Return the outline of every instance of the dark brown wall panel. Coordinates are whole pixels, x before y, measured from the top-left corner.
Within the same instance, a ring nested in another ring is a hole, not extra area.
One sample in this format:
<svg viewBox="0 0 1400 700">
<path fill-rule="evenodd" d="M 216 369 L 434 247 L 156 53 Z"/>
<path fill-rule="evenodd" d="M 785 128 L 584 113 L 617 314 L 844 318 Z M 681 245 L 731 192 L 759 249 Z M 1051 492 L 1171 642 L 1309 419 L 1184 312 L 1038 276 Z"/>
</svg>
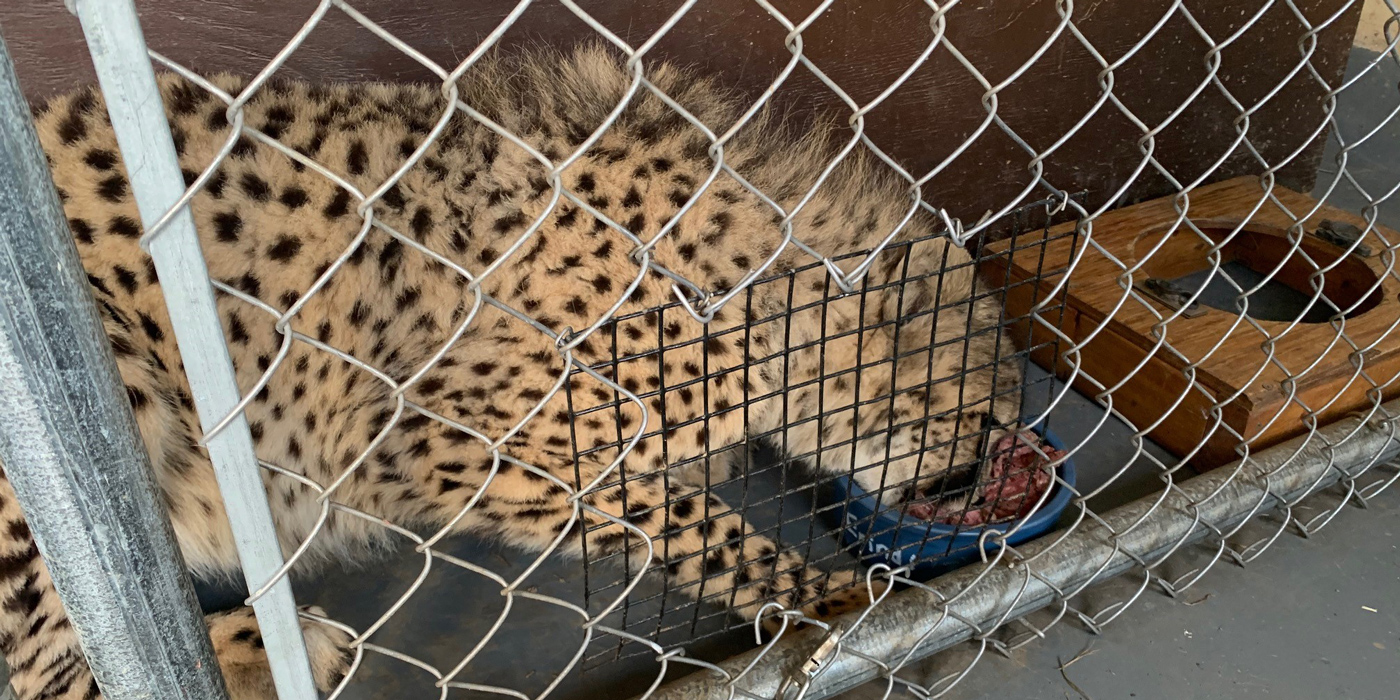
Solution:
<svg viewBox="0 0 1400 700">
<path fill-rule="evenodd" d="M 1250 143 L 1272 164 L 1307 145 L 1279 174 L 1280 181 L 1307 192 L 1321 155 L 1321 140 L 1306 144 L 1324 118 L 1323 89 L 1308 70 L 1298 70 L 1305 25 L 1278 3 L 1220 53 L 1219 80 L 1243 105 L 1252 105 L 1292 73 L 1285 87 L 1248 120 Z M 138 0 L 151 47 L 197 70 L 253 73 L 286 42 L 316 5 L 306 0 Z M 928 6 L 916 0 L 837 2 L 802 34 L 804 53 L 859 103 L 878 95 L 914 62 L 933 37 Z M 867 115 L 867 134 L 909 171 L 921 176 L 951 153 L 986 120 L 983 85 L 944 48 L 939 48 L 897 91 Z M 751 96 L 758 96 L 790 60 L 782 26 L 750 0 L 710 0 L 697 4 L 657 46 L 654 55 L 697 65 Z M 1100 62 L 1067 31 L 997 97 L 997 113 L 1029 146 L 1046 149 L 1086 116 L 1101 97 Z M 1114 95 L 1144 123 L 1156 128 L 1207 80 L 1209 42 L 1178 13 L 1113 73 Z M 947 15 L 947 37 L 993 85 L 1016 73 L 1060 26 L 1054 0 L 995 0 L 957 5 Z M 0 5 L 0 24 L 30 98 L 42 98 L 92 79 L 77 22 L 58 0 L 8 0 Z M 1225 162 L 1208 181 L 1263 170 L 1249 149 L 1234 145 L 1240 110 L 1210 83 L 1157 135 L 1156 159 L 1182 183 L 1193 181 L 1223 157 Z M 433 60 L 450 65 L 466 55 L 516 4 L 503 0 L 367 0 L 354 6 Z M 1141 128 L 1110 103 L 1102 106 L 1044 164 L 1047 178 L 1063 189 L 1088 192 L 1091 206 L 1103 202 L 1137 167 L 1143 157 Z M 995 125 L 925 188 L 925 199 L 971 222 L 1014 199 L 1030 182 L 1029 156 Z M 334 9 L 285 69 L 287 75 L 320 81 L 432 79 L 429 72 Z M 1155 27 L 1171 0 L 1103 0 L 1075 2 L 1075 24 L 1106 61 L 1118 61 Z M 556 3 L 543 2 L 529 8 L 505 36 L 508 44 L 535 42 L 565 45 L 595 34 L 584 22 Z M 641 43 L 680 3 L 649 0 L 609 0 L 582 4 L 603 24 L 629 42 Z M 1359 14 L 1359 2 L 1320 33 L 1309 57 L 1319 76 L 1333 84 L 1341 77 Z M 1215 43 L 1223 40 L 1256 15 L 1258 0 L 1215 0 L 1190 4 L 1198 22 Z M 846 111 L 841 100 L 801 66 L 774 98 L 800 116 L 821 108 Z M 1132 202 L 1171 191 L 1169 181 L 1149 166 L 1126 196 Z M 1344 0 L 1302 0 L 1297 3 L 1311 23 L 1323 22 L 1345 4 Z M 818 0 L 788 0 L 777 4 L 795 23 L 819 4 Z"/>
</svg>

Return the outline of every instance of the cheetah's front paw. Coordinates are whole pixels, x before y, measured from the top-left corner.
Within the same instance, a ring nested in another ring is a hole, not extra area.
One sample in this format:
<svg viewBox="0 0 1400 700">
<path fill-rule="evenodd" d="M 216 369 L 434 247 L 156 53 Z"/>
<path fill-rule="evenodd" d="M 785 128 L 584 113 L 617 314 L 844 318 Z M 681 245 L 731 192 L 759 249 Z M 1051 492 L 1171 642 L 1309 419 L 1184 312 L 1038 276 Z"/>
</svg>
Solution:
<svg viewBox="0 0 1400 700">
<path fill-rule="evenodd" d="M 889 586 L 889 582 L 878 578 L 871 580 L 868 587 L 863 577 L 858 578 L 853 572 L 838 572 L 833 574 L 826 588 L 837 590 L 801 607 L 803 617 L 825 622 L 850 612 L 864 609 L 871 604 L 872 599 L 879 600 Z M 763 626 L 771 636 L 783 627 L 782 618 L 779 614 L 764 618 Z M 789 630 L 804 629 L 807 625 L 800 620 L 794 620 L 789 623 Z"/>
<path fill-rule="evenodd" d="M 217 659 L 223 672 L 232 700 L 263 700 L 276 697 L 262 638 L 252 608 L 244 607 L 229 612 L 206 616 Z M 342 630 L 302 617 L 301 626 L 315 681 L 320 690 L 328 692 L 337 686 L 348 671 L 354 656 L 348 645 L 352 638 Z M 324 617 L 326 612 L 315 606 L 303 606 L 300 610 Z"/>
</svg>

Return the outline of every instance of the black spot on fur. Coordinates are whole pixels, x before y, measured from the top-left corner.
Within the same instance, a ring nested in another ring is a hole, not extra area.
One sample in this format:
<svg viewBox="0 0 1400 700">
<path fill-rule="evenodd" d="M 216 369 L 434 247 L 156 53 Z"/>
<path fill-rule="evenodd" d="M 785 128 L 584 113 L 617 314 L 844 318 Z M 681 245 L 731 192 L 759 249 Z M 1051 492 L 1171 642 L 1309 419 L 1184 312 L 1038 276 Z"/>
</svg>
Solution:
<svg viewBox="0 0 1400 700">
<path fill-rule="evenodd" d="M 90 285 L 99 291 L 104 295 L 111 296 L 112 292 L 101 279 L 87 273 L 87 279 Z M 120 316 L 116 315 L 115 308 L 111 312 L 113 315 L 114 319 L 120 322 Z M 103 301 L 104 306 L 107 304 Z M 125 327 L 125 323 L 121 324 Z"/>
<path fill-rule="evenodd" d="M 267 256 L 273 260 L 283 262 L 289 261 L 296 257 L 301 248 L 302 244 L 298 238 L 284 234 L 278 238 L 276 242 L 267 249 Z"/>
<path fill-rule="evenodd" d="M 171 111 L 178 115 L 187 115 L 195 113 L 200 105 L 208 98 L 207 93 L 193 85 L 182 81 L 171 88 L 168 104 Z"/>
<path fill-rule="evenodd" d="M 245 273 L 236 281 L 236 285 L 240 290 L 249 295 L 255 297 L 259 297 L 261 289 L 260 282 L 257 277 L 250 273 Z"/>
<path fill-rule="evenodd" d="M 399 212 L 403 212 L 406 206 L 406 202 L 398 183 L 396 183 L 388 188 L 381 197 L 379 201 L 383 202 Z"/>
<path fill-rule="evenodd" d="M 421 296 L 421 290 L 417 287 L 411 287 L 400 293 L 396 299 L 396 308 L 400 313 L 416 305 Z"/>
<path fill-rule="evenodd" d="M 58 134 L 63 145 L 71 145 L 86 137 L 87 133 L 86 123 L 81 115 L 73 115 L 71 113 L 61 121 L 58 128 Z"/>
<path fill-rule="evenodd" d="M 150 339 L 154 341 L 159 342 L 164 339 L 164 332 L 156 321 L 145 314 L 141 312 L 137 312 L 140 319 L 143 330 Z"/>
<path fill-rule="evenodd" d="M 368 155 L 364 142 L 359 140 L 355 140 L 350 145 L 347 155 L 347 168 L 350 174 L 355 175 L 360 175 L 364 174 L 367 168 L 368 160 Z"/>
<path fill-rule="evenodd" d="M 497 188 L 487 193 L 486 204 L 489 207 L 493 207 L 504 201 L 509 197 L 514 195 L 514 190 L 510 190 L 503 188 Z"/>
<path fill-rule="evenodd" d="M 433 227 L 433 222 L 431 212 L 425 207 L 420 206 L 415 212 L 411 222 L 412 229 L 416 237 L 421 241 L 430 233 Z"/>
<path fill-rule="evenodd" d="M 185 131 L 177 125 L 171 123 L 170 130 L 173 146 L 177 156 L 184 156 L 187 140 L 187 136 Z"/>
<path fill-rule="evenodd" d="M 245 172 L 241 177 L 239 183 L 243 192 L 253 199 L 261 202 L 266 201 L 270 198 L 271 190 L 267 182 L 257 175 L 251 172 Z"/>
<path fill-rule="evenodd" d="M 378 259 L 378 264 L 381 270 L 386 272 L 396 269 L 403 256 L 403 243 L 397 239 L 391 239 L 380 252 Z"/>
<path fill-rule="evenodd" d="M 84 162 L 89 166 L 100 171 L 107 171 L 114 167 L 117 161 L 117 155 L 113 151 L 105 149 L 92 149 L 85 155 Z"/>
<path fill-rule="evenodd" d="M 674 520 L 685 521 L 689 520 L 694 513 L 695 509 L 695 502 L 692 498 L 675 503 L 671 509 L 671 513 Z"/>
<path fill-rule="evenodd" d="M 278 104 L 267 111 L 267 120 L 285 123 L 293 121 L 295 116 L 290 107 L 284 104 Z"/>
<path fill-rule="evenodd" d="M 355 327 L 362 327 L 368 316 L 368 309 L 361 301 L 357 300 L 352 307 L 349 317 L 350 323 Z"/>
<path fill-rule="evenodd" d="M 301 208 L 308 202 L 309 198 L 305 190 L 299 187 L 292 186 L 285 189 L 279 197 L 279 201 L 288 208 L 293 210 Z"/>
<path fill-rule="evenodd" d="M 227 180 L 227 176 L 223 170 L 219 170 L 210 178 L 205 187 L 205 192 L 209 193 L 213 198 L 218 199 L 222 197 Z"/>
<path fill-rule="evenodd" d="M 115 216 L 108 222 L 108 231 L 115 234 L 128 238 L 139 238 L 141 231 L 139 224 L 131 218 L 124 216 Z"/>
<path fill-rule="evenodd" d="M 227 106 L 220 103 L 215 105 L 212 111 L 206 119 L 206 125 L 212 131 L 221 131 L 229 126 L 226 116 Z"/>
<path fill-rule="evenodd" d="M 93 236 L 94 230 L 90 223 L 82 219 L 74 218 L 68 220 L 69 227 L 76 239 L 81 242 L 89 244 L 93 243 Z"/>
<path fill-rule="evenodd" d="M 285 132 L 287 124 L 274 121 L 267 121 L 259 130 L 272 139 L 279 139 Z"/>
<path fill-rule="evenodd" d="M 239 159 L 243 159 L 252 155 L 256 150 L 256 143 L 245 135 L 240 135 L 230 152 L 233 157 Z"/>
<path fill-rule="evenodd" d="M 125 177 L 120 174 L 113 174 L 98 183 L 97 192 L 100 197 L 110 202 L 117 203 L 121 202 L 127 193 L 127 186 Z"/>
<path fill-rule="evenodd" d="M 235 213 L 231 211 L 214 214 L 214 222 L 217 241 L 232 243 L 237 241 L 242 228 L 242 219 Z"/>
<path fill-rule="evenodd" d="M 344 215 L 349 211 L 349 207 L 351 196 L 347 190 L 341 189 L 337 189 L 336 193 L 328 204 L 323 208 L 322 213 L 325 218 L 330 219 L 336 219 Z"/>
<path fill-rule="evenodd" d="M 566 228 L 571 226 L 576 222 L 578 214 L 578 209 L 573 207 L 562 207 L 562 212 L 557 218 L 555 224 L 560 228 Z"/>
<path fill-rule="evenodd" d="M 493 224 L 493 230 L 499 233 L 506 233 L 518 227 L 525 225 L 529 220 L 522 211 L 517 210 L 497 219 Z"/>
<path fill-rule="evenodd" d="M 139 283 L 135 274 L 125 267 L 118 265 L 113 268 L 113 272 L 117 282 L 120 285 L 129 293 L 134 293 L 139 287 Z"/>
<path fill-rule="evenodd" d="M 239 316 L 235 313 L 231 313 L 228 318 L 229 330 L 229 338 L 232 343 L 242 345 L 246 345 L 250 339 L 247 330 Z"/>
</svg>

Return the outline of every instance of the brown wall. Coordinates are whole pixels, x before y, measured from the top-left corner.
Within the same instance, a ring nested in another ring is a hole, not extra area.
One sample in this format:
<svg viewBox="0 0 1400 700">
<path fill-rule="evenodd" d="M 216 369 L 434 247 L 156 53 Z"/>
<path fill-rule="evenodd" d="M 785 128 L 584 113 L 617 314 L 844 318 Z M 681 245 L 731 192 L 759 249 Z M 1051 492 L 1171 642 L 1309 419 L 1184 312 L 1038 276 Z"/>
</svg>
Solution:
<svg viewBox="0 0 1400 700">
<path fill-rule="evenodd" d="M 197 70 L 251 73 L 263 65 L 297 29 L 317 3 L 307 0 L 137 0 L 151 47 Z M 916 0 L 839 0 L 803 34 L 806 55 L 860 102 L 876 96 L 915 60 L 931 38 L 928 7 Z M 911 172 L 921 175 L 955 149 L 985 118 L 980 84 L 942 47 L 904 85 L 867 117 L 869 135 Z M 784 29 L 751 0 L 709 0 L 699 3 L 659 44 L 655 54 L 699 65 L 756 97 L 791 57 L 783 43 Z M 1067 31 L 1027 72 L 999 95 L 998 113 L 1027 143 L 1047 148 L 1087 113 L 1100 94 L 1098 63 Z M 58 0 L 1 0 L 0 26 L 30 97 L 43 97 L 92 79 L 77 22 Z M 1028 60 L 1057 26 L 1054 0 L 966 0 L 948 13 L 948 37 L 994 85 Z M 1174 110 L 1208 74 L 1204 66 L 1207 44 L 1179 15 L 1115 74 L 1115 94 L 1145 122 L 1154 126 Z M 448 64 L 465 55 L 516 3 L 504 0 L 360 0 L 355 7 L 434 60 Z M 334 9 L 285 69 L 287 75 L 316 80 L 429 80 L 432 74 Z M 1028 156 L 994 126 L 925 190 L 925 199 L 971 221 L 1010 200 L 1028 185 Z M 1142 157 L 1137 145 L 1141 131 L 1109 103 L 1045 163 L 1047 177 L 1062 189 L 1089 191 L 1089 203 L 1098 204 L 1131 173 Z M 1222 54 L 1221 80 L 1246 105 L 1264 96 L 1298 61 L 1302 24 L 1280 3 Z M 1193 180 L 1222 155 L 1234 138 L 1235 107 L 1209 86 L 1158 138 L 1156 156 L 1182 183 Z M 1251 140 L 1265 157 L 1275 161 L 1301 146 L 1322 119 L 1321 89 L 1302 71 L 1250 122 Z M 1075 3 L 1075 23 L 1106 59 L 1117 60 L 1154 25 L 1171 0 L 1081 0 Z M 637 43 L 656 29 L 679 3 L 654 0 L 611 0 L 580 3 L 625 40 Z M 594 33 L 558 3 L 541 2 L 527 10 L 505 41 L 566 44 Z M 1320 35 L 1311 63 L 1325 79 L 1335 82 L 1342 73 L 1357 22 L 1358 3 Z M 1258 9 L 1257 0 L 1215 0 L 1191 4 L 1199 22 L 1217 39 L 1227 36 Z M 830 91 L 800 65 L 776 98 L 801 110 L 842 107 Z M 1282 181 L 1307 190 L 1322 153 L 1318 141 L 1281 173 Z M 1168 191 L 1167 181 L 1149 169 L 1128 196 L 1133 201 Z M 1301 0 L 1297 3 L 1312 22 L 1321 22 L 1346 0 Z M 1262 169 L 1241 148 L 1211 180 Z M 788 0 L 775 4 L 796 19 L 820 3 L 816 0 Z"/>
</svg>

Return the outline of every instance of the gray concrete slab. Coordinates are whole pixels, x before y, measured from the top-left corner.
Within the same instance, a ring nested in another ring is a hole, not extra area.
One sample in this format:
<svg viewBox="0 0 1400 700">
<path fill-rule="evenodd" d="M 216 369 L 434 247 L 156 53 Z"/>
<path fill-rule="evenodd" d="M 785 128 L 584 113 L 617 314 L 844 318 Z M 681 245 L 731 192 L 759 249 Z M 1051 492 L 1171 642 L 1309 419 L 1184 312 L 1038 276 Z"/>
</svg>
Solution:
<svg viewBox="0 0 1400 700">
<path fill-rule="evenodd" d="M 1295 700 L 1326 698 L 1395 698 L 1400 677 L 1400 490 L 1391 489 L 1363 510 L 1353 507 L 1308 540 L 1287 532 L 1265 554 L 1244 568 L 1223 560 L 1196 586 L 1171 599 L 1154 586 L 1097 637 L 1069 619 L 1050 630 L 1045 639 L 1026 646 L 1006 657 L 991 650 L 944 698 L 950 700 L 990 698 L 1030 700 L 1240 698 Z M 977 647 L 966 645 L 900 674 L 928 685 L 967 666 Z M 1090 593 L 1091 612 L 1110 601 L 1130 597 L 1142 579 L 1129 576 Z M 872 700 L 882 696 L 883 687 L 866 686 L 844 695 L 842 700 Z M 1043 624 L 1047 614 L 1038 613 L 1030 618 Z M 1204 561 L 1203 552 L 1192 552 L 1194 560 Z"/>
</svg>

